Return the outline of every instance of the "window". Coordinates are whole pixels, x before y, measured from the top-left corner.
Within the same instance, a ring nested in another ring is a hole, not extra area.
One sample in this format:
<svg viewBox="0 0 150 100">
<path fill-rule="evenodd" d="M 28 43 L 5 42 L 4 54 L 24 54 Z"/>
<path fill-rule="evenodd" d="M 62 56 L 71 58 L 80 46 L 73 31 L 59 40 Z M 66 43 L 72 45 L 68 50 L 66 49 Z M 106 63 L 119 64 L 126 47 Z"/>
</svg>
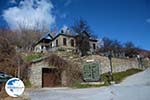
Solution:
<svg viewBox="0 0 150 100">
<path fill-rule="evenodd" d="M 49 46 L 50 46 L 51 49 L 52 47 L 52 41 Z"/>
<path fill-rule="evenodd" d="M 58 47 L 58 40 L 56 40 L 56 47 Z"/>
<path fill-rule="evenodd" d="M 71 39 L 71 46 L 74 47 L 74 41 L 75 40 Z"/>
<path fill-rule="evenodd" d="M 67 45 L 67 41 L 66 38 L 63 38 L 63 45 L 67 46 L 65 45 Z"/>
<path fill-rule="evenodd" d="M 96 47 L 95 43 L 93 43 L 93 44 L 93 48 L 95 51 Z"/>
</svg>

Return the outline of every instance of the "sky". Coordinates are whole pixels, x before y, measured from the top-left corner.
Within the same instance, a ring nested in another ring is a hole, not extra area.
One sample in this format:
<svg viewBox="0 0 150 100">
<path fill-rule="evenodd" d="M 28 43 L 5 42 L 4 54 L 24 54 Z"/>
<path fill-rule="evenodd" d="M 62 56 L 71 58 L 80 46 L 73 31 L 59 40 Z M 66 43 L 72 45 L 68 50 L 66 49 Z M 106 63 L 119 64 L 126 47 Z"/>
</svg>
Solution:
<svg viewBox="0 0 150 100">
<path fill-rule="evenodd" d="M 123 43 L 128 41 L 132 41 L 136 46 L 149 50 L 150 50 L 150 0 L 0 0 L 0 27 L 5 27 L 9 26 L 12 30 L 19 28 L 18 24 L 21 25 L 28 25 L 29 29 L 30 28 L 36 27 L 34 26 L 38 24 L 40 29 L 42 23 L 50 28 L 62 29 L 67 27 L 71 27 L 75 21 L 82 17 L 86 20 L 91 29 L 93 33 L 97 35 L 99 39 L 100 39 L 104 37 L 108 37 L 112 39 L 116 39 L 122 42 Z"/>
</svg>

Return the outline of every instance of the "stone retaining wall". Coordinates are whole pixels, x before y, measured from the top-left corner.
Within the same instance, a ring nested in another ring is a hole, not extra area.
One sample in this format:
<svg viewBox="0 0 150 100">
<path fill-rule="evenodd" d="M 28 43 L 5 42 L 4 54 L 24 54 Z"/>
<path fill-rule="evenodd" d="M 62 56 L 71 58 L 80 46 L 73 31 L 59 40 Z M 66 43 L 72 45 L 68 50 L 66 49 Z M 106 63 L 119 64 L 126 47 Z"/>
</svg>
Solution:
<svg viewBox="0 0 150 100">
<path fill-rule="evenodd" d="M 124 59 L 112 58 L 113 73 L 114 72 L 119 72 L 124 71 L 128 69 L 135 68 L 139 68 L 139 64 L 137 60 L 135 59 Z M 91 56 L 90 56 L 83 58 L 83 62 L 84 61 L 92 59 L 95 60 L 95 61 L 100 63 L 101 67 L 102 73 L 106 73 L 106 72 L 110 71 L 110 62 L 108 58 L 109 57 L 105 57 L 97 55 L 93 55 Z"/>
<path fill-rule="evenodd" d="M 38 88 L 42 87 L 42 68 L 54 68 L 53 66 L 49 66 L 45 61 L 39 61 L 41 62 L 33 63 L 32 62 L 30 76 L 30 81 L 33 87 L 40 87 Z M 101 67 L 101 71 L 102 73 L 106 73 L 106 72 L 110 71 L 110 63 L 108 57 L 105 57 L 97 55 L 90 55 L 90 56 L 79 58 L 74 59 L 71 57 L 66 57 L 69 62 L 75 63 L 79 65 L 79 67 L 80 65 L 82 70 L 82 63 L 86 61 L 87 60 L 91 60 L 91 59 L 95 60 L 95 61 L 100 63 Z M 114 72 L 119 72 L 124 71 L 128 69 L 135 68 L 139 68 L 139 64 L 137 60 L 135 59 L 122 59 L 112 58 L 113 73 Z M 62 82 L 62 86 L 65 86 L 67 83 L 67 77 L 66 72 L 62 72 L 61 75 Z M 64 58 L 65 60 L 65 57 Z"/>
</svg>

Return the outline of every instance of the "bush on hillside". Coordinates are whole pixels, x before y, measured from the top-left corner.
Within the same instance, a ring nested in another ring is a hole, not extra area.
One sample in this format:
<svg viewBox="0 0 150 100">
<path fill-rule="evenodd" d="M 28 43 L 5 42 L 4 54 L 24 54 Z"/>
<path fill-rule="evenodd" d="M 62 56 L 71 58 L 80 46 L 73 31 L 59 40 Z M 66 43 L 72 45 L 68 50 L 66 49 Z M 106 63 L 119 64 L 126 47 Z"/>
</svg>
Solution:
<svg viewBox="0 0 150 100">
<path fill-rule="evenodd" d="M 69 62 L 66 60 L 65 60 L 62 58 L 54 54 L 51 54 L 47 60 L 48 64 L 57 68 L 58 68 L 61 73 L 64 69 L 66 71 L 67 77 L 67 85 L 71 86 L 72 85 L 76 83 L 76 82 L 81 80 L 81 71 L 78 65 L 76 64 L 72 64 L 74 63 Z"/>
<path fill-rule="evenodd" d="M 0 37 L 0 71 L 4 72 L 13 76 L 16 77 L 18 73 L 18 67 L 20 67 L 20 75 L 22 79 L 27 78 L 27 71 L 28 67 L 27 69 L 27 64 L 24 62 L 19 53 L 17 53 L 14 47 L 10 44 L 8 40 L 2 37 Z"/>
</svg>

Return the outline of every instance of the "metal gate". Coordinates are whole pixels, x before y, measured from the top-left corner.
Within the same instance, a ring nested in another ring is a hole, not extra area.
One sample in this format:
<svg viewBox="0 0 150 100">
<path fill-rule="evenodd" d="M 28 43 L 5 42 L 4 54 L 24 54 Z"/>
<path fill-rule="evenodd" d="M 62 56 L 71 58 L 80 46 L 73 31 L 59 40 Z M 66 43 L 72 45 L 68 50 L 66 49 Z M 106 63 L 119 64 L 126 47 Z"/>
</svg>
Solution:
<svg viewBox="0 0 150 100">
<path fill-rule="evenodd" d="M 85 62 L 83 65 L 83 71 L 82 69 L 83 73 L 83 80 L 87 82 L 95 82 L 100 81 L 101 76 L 100 78 L 101 71 L 100 68 L 100 64 L 96 62 L 92 61 L 93 62 Z"/>
</svg>

